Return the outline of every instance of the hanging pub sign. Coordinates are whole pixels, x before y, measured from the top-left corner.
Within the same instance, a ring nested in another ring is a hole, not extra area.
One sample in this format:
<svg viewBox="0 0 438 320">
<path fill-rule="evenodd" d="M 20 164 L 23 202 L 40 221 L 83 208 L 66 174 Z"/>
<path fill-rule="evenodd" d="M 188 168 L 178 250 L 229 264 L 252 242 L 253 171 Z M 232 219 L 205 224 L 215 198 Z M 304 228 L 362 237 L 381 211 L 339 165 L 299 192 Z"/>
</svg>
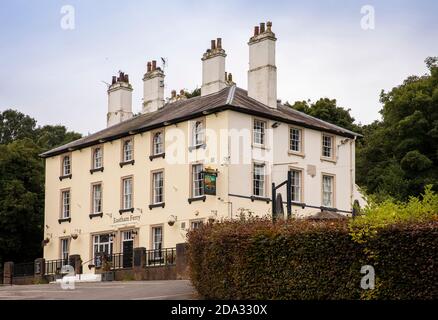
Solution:
<svg viewBox="0 0 438 320">
<path fill-rule="evenodd" d="M 216 195 L 216 183 L 217 179 L 218 171 L 210 169 L 205 169 L 205 171 L 203 171 L 204 177 L 204 194 L 207 195 Z"/>
</svg>

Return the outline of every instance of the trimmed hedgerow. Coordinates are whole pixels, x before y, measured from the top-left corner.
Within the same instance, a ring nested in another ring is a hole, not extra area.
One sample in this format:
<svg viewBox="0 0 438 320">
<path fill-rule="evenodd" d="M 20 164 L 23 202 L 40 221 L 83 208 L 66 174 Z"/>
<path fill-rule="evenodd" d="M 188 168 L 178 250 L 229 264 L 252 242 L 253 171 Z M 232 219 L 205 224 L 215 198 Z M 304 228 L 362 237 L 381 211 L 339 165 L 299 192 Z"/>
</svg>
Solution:
<svg viewBox="0 0 438 320">
<path fill-rule="evenodd" d="M 349 222 L 345 220 L 337 221 L 322 221 L 296 220 L 272 224 L 268 219 L 251 219 L 247 220 L 210 224 L 189 233 L 189 260 L 191 280 L 200 295 L 208 299 L 369 299 L 377 298 L 386 299 L 427 299 L 436 298 L 436 264 L 437 230 L 438 222 L 435 221 L 393 225 L 382 229 L 366 242 L 358 243 L 353 240 L 349 232 Z M 376 290 L 361 290 L 360 281 L 363 276 L 360 272 L 362 265 L 374 265 L 376 272 Z"/>
</svg>

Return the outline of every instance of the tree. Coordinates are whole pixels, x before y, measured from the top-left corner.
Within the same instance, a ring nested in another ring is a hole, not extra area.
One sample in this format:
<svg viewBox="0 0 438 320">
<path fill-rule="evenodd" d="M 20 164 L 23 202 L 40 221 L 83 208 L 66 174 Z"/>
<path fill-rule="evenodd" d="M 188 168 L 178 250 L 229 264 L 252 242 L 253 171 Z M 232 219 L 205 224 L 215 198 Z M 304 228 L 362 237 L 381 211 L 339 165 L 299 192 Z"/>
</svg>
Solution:
<svg viewBox="0 0 438 320">
<path fill-rule="evenodd" d="M 387 92 L 382 91 L 380 98 L 383 107 L 381 111 L 383 121 L 374 123 L 363 128 L 364 136 L 362 147 L 358 149 L 357 160 L 357 175 L 358 183 L 370 193 L 374 193 L 384 197 L 390 196 L 398 200 L 406 200 L 410 196 L 419 196 L 427 184 L 433 185 L 436 191 L 438 183 L 438 59 L 435 57 L 426 59 L 426 64 L 430 72 L 422 76 L 410 76 L 400 85 Z"/>
<path fill-rule="evenodd" d="M 32 138 L 36 125 L 36 121 L 30 117 L 12 109 L 8 109 L 3 112 L 0 112 L 0 144 L 6 144 L 18 139 L 27 138 Z"/>
<path fill-rule="evenodd" d="M 7 110 L 0 113 L 0 264 L 7 260 L 19 262 L 32 260 L 42 255 L 41 242 L 43 238 L 44 200 L 44 161 L 38 156 L 43 152 L 81 137 L 78 133 L 70 132 L 63 126 L 51 126 L 37 127 L 34 119 L 15 110 Z"/>
<path fill-rule="evenodd" d="M 336 99 L 322 98 L 313 103 L 310 100 L 306 101 L 298 101 L 291 105 L 287 101 L 286 104 L 296 110 L 307 114 L 325 121 L 344 128 L 357 133 L 361 133 L 361 127 L 355 123 L 355 119 L 350 115 L 350 109 L 347 109 L 337 106 L 337 102 Z"/>
</svg>

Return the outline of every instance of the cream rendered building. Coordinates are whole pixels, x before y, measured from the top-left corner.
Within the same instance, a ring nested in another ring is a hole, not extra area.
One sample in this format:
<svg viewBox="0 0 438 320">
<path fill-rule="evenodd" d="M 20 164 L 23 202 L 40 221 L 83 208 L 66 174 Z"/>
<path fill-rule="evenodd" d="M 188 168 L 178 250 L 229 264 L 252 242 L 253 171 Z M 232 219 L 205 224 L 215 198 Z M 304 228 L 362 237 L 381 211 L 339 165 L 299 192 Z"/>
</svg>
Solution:
<svg viewBox="0 0 438 320">
<path fill-rule="evenodd" d="M 276 38 L 269 22 L 256 27 L 249 43 L 250 55 L 247 91 L 236 87 L 225 71 L 226 54 L 220 39 L 213 40 L 210 48 L 203 56 L 203 80 L 201 96 L 189 99 L 175 94 L 165 103 L 164 96 L 164 74 L 154 61 L 149 63 L 144 78 L 144 100 L 142 115 L 132 116 L 132 89 L 127 75 L 122 73 L 114 78 L 108 92 L 108 128 L 42 154 L 46 161 L 45 238 L 44 256 L 45 260 L 54 260 L 77 254 L 92 266 L 95 253 L 104 251 L 108 253 L 132 253 L 132 248 L 141 247 L 157 250 L 174 247 L 178 243 L 185 242 L 187 231 L 209 220 L 233 219 L 243 212 L 251 212 L 258 216 L 271 215 L 271 183 L 282 183 L 287 177 L 288 170 L 292 170 L 292 189 L 293 215 L 299 217 L 313 214 L 327 208 L 336 211 L 351 211 L 358 194 L 355 184 L 355 142 L 357 134 L 303 114 L 281 104 L 277 99 L 275 53 Z M 216 178 L 216 189 L 204 188 L 206 174 Z M 285 188 L 278 190 L 286 200 Z M 84 272 L 93 272 L 93 268 L 84 268 Z"/>
</svg>

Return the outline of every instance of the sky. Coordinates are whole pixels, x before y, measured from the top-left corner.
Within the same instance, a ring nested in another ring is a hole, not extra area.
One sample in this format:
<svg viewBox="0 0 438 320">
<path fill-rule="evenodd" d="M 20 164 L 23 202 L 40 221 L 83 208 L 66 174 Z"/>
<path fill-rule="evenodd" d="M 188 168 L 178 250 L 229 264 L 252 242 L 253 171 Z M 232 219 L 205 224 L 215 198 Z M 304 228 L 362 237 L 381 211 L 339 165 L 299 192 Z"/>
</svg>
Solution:
<svg viewBox="0 0 438 320">
<path fill-rule="evenodd" d="M 133 112 L 140 112 L 143 92 L 143 78 L 148 60 L 167 58 L 165 95 L 170 96 L 170 90 L 193 89 L 201 85 L 202 70 L 201 57 L 210 44 L 210 40 L 221 36 L 227 54 L 226 67 L 239 87 L 247 89 L 248 53 L 248 41 L 253 32 L 253 28 L 261 22 L 272 21 L 277 38 L 278 98 L 290 102 L 327 97 L 338 101 L 338 105 L 349 109 L 358 123 L 367 124 L 380 118 L 379 94 L 383 90 L 387 91 L 400 84 L 410 75 L 426 74 L 425 57 L 438 56 L 438 1 L 373 1 L 367 0 L 307 1 L 241 0 L 202 1 L 68 0 L 10 1 L 0 0 L 0 112 L 11 107 L 35 118 L 39 125 L 60 124 L 85 135 L 106 128 L 107 101 L 106 84 L 120 69 L 129 75 L 133 89 Z M 375 20 L 369 20 L 369 9 L 361 13 L 363 6 L 372 6 Z M 72 13 L 61 10 L 74 8 L 74 20 L 68 20 Z M 363 26 L 364 19 L 375 23 Z"/>
</svg>

